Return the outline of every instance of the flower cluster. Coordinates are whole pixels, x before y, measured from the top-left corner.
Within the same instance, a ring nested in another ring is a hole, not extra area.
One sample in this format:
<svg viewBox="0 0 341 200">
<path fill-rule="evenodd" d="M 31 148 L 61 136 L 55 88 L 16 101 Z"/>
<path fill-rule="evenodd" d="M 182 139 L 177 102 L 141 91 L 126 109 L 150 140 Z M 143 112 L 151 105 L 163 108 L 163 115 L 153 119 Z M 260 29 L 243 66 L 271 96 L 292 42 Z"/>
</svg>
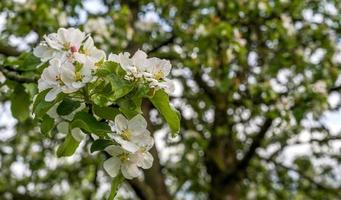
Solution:
<svg viewBox="0 0 341 200">
<path fill-rule="evenodd" d="M 146 53 L 140 50 L 138 50 L 130 59 L 130 53 L 126 52 L 118 54 L 110 54 L 108 60 L 118 63 L 127 73 L 124 79 L 131 80 L 142 80 L 148 83 L 151 88 L 164 89 L 167 93 L 171 93 L 174 89 L 174 85 L 173 85 L 172 81 L 167 78 L 167 75 L 169 75 L 171 68 L 171 64 L 168 60 L 156 58 L 157 57 L 148 58 Z"/>
<path fill-rule="evenodd" d="M 45 68 L 38 82 L 39 92 L 51 88 L 44 100 L 52 102 L 60 92 L 67 93 L 72 93 L 77 91 L 93 80 L 93 73 L 96 69 L 99 63 L 106 60 L 106 55 L 104 51 L 96 48 L 93 40 L 91 36 L 86 34 L 78 29 L 72 28 L 60 28 L 57 32 L 44 36 L 44 41 L 37 47 L 33 51 L 34 55 L 40 58 L 42 62 L 49 61 L 49 66 Z M 163 89 L 168 93 L 172 92 L 174 88 L 172 81 L 165 77 L 170 73 L 171 67 L 171 63 L 167 60 L 156 58 L 148 58 L 145 52 L 139 50 L 130 58 L 130 53 L 110 54 L 108 60 L 118 63 L 126 72 L 125 79 L 131 81 L 140 80 L 147 83 L 150 88 Z"/>
<path fill-rule="evenodd" d="M 85 84 L 91 81 L 93 77 L 91 72 L 96 68 L 96 64 L 106 58 L 105 52 L 96 48 L 94 45 L 93 39 L 89 36 L 77 29 L 71 28 L 68 29 L 60 28 L 57 33 L 54 33 L 44 36 L 44 40 L 39 46 L 34 49 L 34 55 L 40 58 L 44 62 L 49 61 L 49 66 L 45 68 L 38 82 L 38 87 L 40 92 L 47 89 L 51 88 L 45 98 L 46 101 L 52 101 L 60 92 L 67 93 L 71 93 L 76 91 L 85 86 Z"/>
<path fill-rule="evenodd" d="M 173 90 L 172 82 L 167 77 L 171 69 L 171 63 L 167 60 L 156 58 L 148 58 L 145 52 L 138 50 L 131 58 L 129 53 L 110 54 L 108 58 L 103 50 L 96 48 L 92 37 L 77 29 L 73 28 L 60 28 L 57 32 L 44 36 L 44 41 L 39 44 L 33 51 L 34 55 L 40 58 L 42 62 L 49 64 L 44 69 L 38 82 L 38 86 L 39 92 L 48 90 L 44 100 L 55 104 L 45 113 L 54 120 L 54 124 L 59 132 L 71 135 L 75 141 L 79 143 L 85 136 L 85 134 L 93 134 L 98 129 L 84 128 L 84 126 L 89 127 L 86 123 L 72 123 L 78 112 L 88 114 L 87 105 L 96 104 L 93 100 L 91 96 L 97 93 L 96 88 L 101 92 L 104 87 L 108 92 L 108 88 L 114 92 L 120 89 L 117 85 L 112 86 L 110 81 L 115 81 L 109 77 L 115 76 L 120 81 L 132 83 L 136 90 L 143 87 L 135 87 L 136 83 L 145 85 L 153 90 L 163 90 L 169 93 Z M 154 144 L 154 140 L 147 128 L 147 123 L 143 116 L 137 112 L 133 115 L 122 112 L 124 114 L 117 114 L 114 118 L 103 118 L 106 122 L 101 122 L 97 121 L 98 112 L 94 118 L 92 111 L 86 118 L 87 121 L 92 121 L 89 126 L 99 123 L 98 127 L 104 127 L 105 131 L 112 132 L 112 135 L 95 135 L 103 139 L 111 138 L 113 143 L 101 149 L 107 152 L 112 157 L 104 162 L 104 168 L 110 176 L 115 177 L 120 174 L 129 179 L 139 176 L 141 168 L 146 169 L 150 168 L 153 162 L 153 158 L 149 151 Z M 59 93 L 66 93 L 64 94 L 76 93 L 73 95 L 65 95 L 69 102 L 75 102 L 70 108 L 77 107 L 61 116 L 63 112 L 57 110 L 63 107 L 59 98 L 58 102 L 54 101 Z M 106 69 L 107 64 L 114 66 L 113 62 L 117 63 L 126 72 L 122 75 L 112 71 L 106 75 L 102 75 L 104 70 L 97 70 L 102 67 Z M 109 103 L 117 106 L 117 102 L 111 102 Z M 124 115 L 135 117 L 127 119 Z M 102 82 L 110 87 L 101 86 Z M 111 131 L 109 124 L 112 124 Z M 128 92 L 133 89 L 127 89 Z"/>
<path fill-rule="evenodd" d="M 114 130 L 115 132 L 114 139 L 117 143 L 117 145 L 113 145 L 106 147 L 105 151 L 112 156 L 112 157 L 104 162 L 104 168 L 110 176 L 114 177 L 118 174 L 120 170 L 125 178 L 130 179 L 137 177 L 140 173 L 139 167 L 146 169 L 151 168 L 153 161 L 153 157 L 148 151 L 150 150 L 154 143 L 153 139 L 150 135 L 150 133 L 147 129 L 147 123 L 142 115 L 137 115 L 130 120 L 127 120 L 121 113 L 115 117 L 115 121 Z"/>
</svg>

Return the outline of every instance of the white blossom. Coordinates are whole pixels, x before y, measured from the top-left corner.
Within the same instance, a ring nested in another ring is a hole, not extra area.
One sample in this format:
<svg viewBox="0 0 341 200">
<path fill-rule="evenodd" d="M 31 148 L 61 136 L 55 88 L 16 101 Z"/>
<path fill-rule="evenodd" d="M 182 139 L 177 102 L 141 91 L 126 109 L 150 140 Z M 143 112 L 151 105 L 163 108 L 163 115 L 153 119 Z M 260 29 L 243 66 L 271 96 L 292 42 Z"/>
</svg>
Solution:
<svg viewBox="0 0 341 200">
<path fill-rule="evenodd" d="M 64 29 L 66 28 L 61 28 L 59 29 L 58 29 L 57 33 L 53 33 L 44 36 L 45 41 L 49 47 L 60 51 L 64 50 L 65 51 L 76 52 L 79 50 L 82 43 L 85 39 L 86 37 L 85 33 L 82 32 L 78 29 L 72 28 Z"/>
<path fill-rule="evenodd" d="M 52 59 L 54 60 L 51 60 L 48 67 L 44 69 L 40 78 L 38 81 L 38 86 L 39 92 L 51 88 L 51 89 L 47 94 L 45 97 L 46 102 L 47 101 L 53 101 L 60 92 L 69 93 L 76 91 L 76 89 L 71 87 L 68 86 L 70 85 L 65 85 L 61 78 L 61 68 L 62 63 L 61 60 L 57 59 Z"/>
<path fill-rule="evenodd" d="M 90 37 L 88 37 L 86 41 L 84 43 L 80 51 L 81 52 L 76 52 L 74 56 L 75 56 L 76 60 L 77 60 L 84 63 L 85 62 L 88 60 L 89 60 L 94 63 L 96 63 L 106 58 L 106 55 L 104 51 L 102 50 L 100 50 L 95 47 L 93 39 Z"/>
<path fill-rule="evenodd" d="M 105 151 L 111 155 L 112 157 L 105 161 L 103 165 L 104 168 L 111 177 L 116 177 L 120 171 L 121 171 L 124 177 L 128 179 L 132 179 L 133 178 L 138 177 L 141 172 L 139 168 L 137 167 L 143 167 L 141 168 L 147 169 L 151 167 L 153 162 L 153 158 L 149 152 L 144 153 L 143 151 L 133 154 L 127 151 L 119 146 L 115 145 L 111 145 L 111 146 L 106 147 Z"/>
<path fill-rule="evenodd" d="M 92 79 L 91 69 L 93 68 L 93 63 L 85 60 L 85 64 L 77 63 L 73 64 L 69 62 L 65 62 L 64 66 L 61 69 L 61 78 L 64 84 L 69 85 L 67 86 L 76 90 L 85 86 L 85 84 L 91 81 Z"/>
<path fill-rule="evenodd" d="M 49 62 L 50 65 L 46 68 L 44 70 L 38 82 L 38 88 L 40 92 L 46 89 L 51 88 L 45 97 L 45 101 L 51 101 L 55 99 L 57 95 L 61 92 L 66 93 L 70 93 L 75 92 L 79 89 L 85 86 L 85 84 L 92 80 L 92 73 L 91 75 L 92 64 L 90 61 L 83 64 L 79 63 L 73 64 L 67 61 L 63 61 L 59 59 L 55 58 Z"/>
<path fill-rule="evenodd" d="M 171 64 L 168 60 L 156 58 L 155 57 L 151 58 L 147 58 L 147 54 L 139 49 L 130 59 L 130 54 L 126 52 L 118 54 L 110 54 L 108 60 L 118 63 L 125 70 L 127 74 L 126 73 L 125 79 L 130 80 L 137 80 L 141 79 L 147 82 L 151 88 L 164 89 L 167 93 L 171 93 L 174 89 L 174 86 L 171 80 L 166 78 L 170 73 L 171 68 Z"/>
<path fill-rule="evenodd" d="M 126 150 L 132 153 L 138 152 L 137 151 L 141 148 L 145 148 L 149 150 L 153 144 L 154 143 L 153 139 L 150 135 L 150 133 L 147 129 L 147 123 L 143 116 L 139 114 L 134 117 L 130 120 L 128 120 L 121 114 L 120 114 L 115 117 L 115 129 L 116 133 L 114 136 L 114 140 L 118 143 Z"/>
</svg>

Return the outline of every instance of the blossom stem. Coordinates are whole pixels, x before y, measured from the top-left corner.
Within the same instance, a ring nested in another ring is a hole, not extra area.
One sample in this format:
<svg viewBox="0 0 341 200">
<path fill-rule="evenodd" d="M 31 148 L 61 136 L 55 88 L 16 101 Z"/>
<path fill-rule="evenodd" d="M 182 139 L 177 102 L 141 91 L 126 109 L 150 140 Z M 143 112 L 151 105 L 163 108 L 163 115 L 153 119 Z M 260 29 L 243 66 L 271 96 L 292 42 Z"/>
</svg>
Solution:
<svg viewBox="0 0 341 200">
<path fill-rule="evenodd" d="M 111 190 L 108 200 L 114 200 L 115 197 L 117 193 L 119 187 L 124 180 L 124 178 L 122 174 L 120 173 L 114 178 L 113 179 L 111 187 Z"/>
</svg>

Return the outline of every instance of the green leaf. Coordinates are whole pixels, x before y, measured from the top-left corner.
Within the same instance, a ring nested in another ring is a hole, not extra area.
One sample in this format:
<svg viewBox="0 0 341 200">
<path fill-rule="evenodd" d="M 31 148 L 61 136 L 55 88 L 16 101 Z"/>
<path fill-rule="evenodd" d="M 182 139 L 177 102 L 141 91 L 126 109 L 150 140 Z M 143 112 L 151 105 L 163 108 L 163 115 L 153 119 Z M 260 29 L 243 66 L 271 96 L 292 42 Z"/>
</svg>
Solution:
<svg viewBox="0 0 341 200">
<path fill-rule="evenodd" d="M 120 77 L 116 75 L 112 74 L 109 76 L 107 76 L 107 80 L 111 83 L 113 94 L 110 95 L 109 98 L 111 101 L 115 101 L 120 98 L 126 95 L 131 91 L 133 90 L 134 86 L 133 84 Z"/>
<path fill-rule="evenodd" d="M 104 77 L 110 74 L 116 73 L 117 69 L 120 66 L 116 63 L 111 61 L 106 61 L 108 62 L 104 62 L 99 68 L 97 68 L 96 72 L 96 76 L 100 77 Z"/>
<path fill-rule="evenodd" d="M 141 107 L 137 105 L 137 102 L 132 99 L 134 98 L 123 98 L 118 101 L 119 109 L 119 111 L 123 113 L 124 115 L 130 119 L 131 118 L 140 113 L 142 113 L 141 108 Z"/>
<path fill-rule="evenodd" d="M 8 65 L 13 66 L 17 69 L 19 69 L 22 71 L 30 71 L 35 70 L 37 66 L 41 63 L 39 58 L 35 57 L 32 52 L 24 52 L 18 57 L 12 60 L 8 59 L 7 60 L 5 64 Z"/>
<path fill-rule="evenodd" d="M 70 114 L 80 106 L 80 102 L 78 101 L 74 101 L 68 98 L 65 98 L 59 105 L 57 108 L 57 113 L 60 115 L 68 115 Z"/>
<path fill-rule="evenodd" d="M 68 134 L 65 139 L 63 143 L 58 147 L 57 154 L 58 157 L 63 157 L 72 156 L 76 150 L 79 145 L 80 142 L 76 141 L 71 134 Z"/>
<path fill-rule="evenodd" d="M 54 125 L 54 119 L 50 117 L 47 115 L 45 115 L 42 120 L 40 128 L 43 135 L 45 135 L 47 137 L 51 137 L 51 130 L 53 129 Z"/>
<path fill-rule="evenodd" d="M 33 111 L 35 114 L 35 118 L 40 118 L 46 114 L 50 108 L 54 106 L 57 103 L 62 100 L 65 95 L 64 93 L 60 93 L 56 98 L 56 99 L 50 102 L 46 102 L 45 99 L 46 94 L 48 93 L 50 89 L 47 89 L 38 94 L 36 98 L 35 99 L 33 106 Z"/>
<path fill-rule="evenodd" d="M 21 85 L 17 84 L 11 96 L 11 110 L 13 117 L 14 117 L 20 121 L 22 122 L 29 118 L 30 112 L 29 108 L 30 104 L 30 98 L 29 94 L 25 91 L 25 88 Z"/>
<path fill-rule="evenodd" d="M 119 108 L 107 107 L 102 107 L 95 105 L 94 104 L 93 109 L 94 113 L 99 117 L 103 119 L 112 120 L 114 120 L 116 115 L 120 113 L 118 109 Z"/>
<path fill-rule="evenodd" d="M 79 112 L 75 115 L 73 120 L 70 125 L 71 125 L 71 129 L 75 128 L 76 127 L 80 128 L 84 131 L 90 133 L 92 133 L 100 137 L 104 137 L 108 135 L 106 134 L 112 132 L 110 126 L 106 123 L 97 121 L 95 117 L 87 112 L 82 111 L 80 112 Z"/>
<path fill-rule="evenodd" d="M 150 98 L 150 100 L 152 103 L 154 105 L 164 118 L 168 124 L 173 134 L 173 136 L 179 132 L 180 130 L 180 115 L 178 111 L 174 109 L 172 105 L 170 104 L 168 95 L 162 90 L 157 90 L 152 98 Z"/>
<path fill-rule="evenodd" d="M 113 145 L 115 143 L 112 140 L 100 139 L 96 140 L 92 143 L 92 144 L 90 148 L 90 152 L 92 153 L 96 151 L 100 151 L 104 150 L 107 146 Z"/>
<path fill-rule="evenodd" d="M 114 200 L 115 197 L 117 193 L 119 187 L 124 180 L 124 178 L 122 174 L 120 172 L 115 178 L 114 177 L 112 182 L 110 195 L 108 199 L 109 200 Z"/>
</svg>

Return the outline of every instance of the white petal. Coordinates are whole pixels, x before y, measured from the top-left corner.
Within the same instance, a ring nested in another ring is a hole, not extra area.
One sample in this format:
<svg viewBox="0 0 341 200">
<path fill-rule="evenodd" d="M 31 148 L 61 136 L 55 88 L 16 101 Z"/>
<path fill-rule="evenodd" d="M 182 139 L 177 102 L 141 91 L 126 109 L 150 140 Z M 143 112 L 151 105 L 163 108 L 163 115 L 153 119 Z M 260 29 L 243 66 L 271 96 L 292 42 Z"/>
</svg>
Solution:
<svg viewBox="0 0 341 200">
<path fill-rule="evenodd" d="M 139 170 L 136 164 L 135 163 L 127 162 L 128 163 L 123 163 L 121 167 L 121 170 L 124 177 L 128 179 L 131 179 L 139 176 Z"/>
<path fill-rule="evenodd" d="M 127 129 L 128 127 L 128 120 L 121 114 L 120 114 L 116 116 L 115 119 L 115 123 L 116 129 L 120 132 Z"/>
<path fill-rule="evenodd" d="M 76 61 L 81 62 L 79 63 L 84 63 L 88 60 L 87 59 L 86 55 L 85 55 L 77 52 L 73 54 Z"/>
<path fill-rule="evenodd" d="M 107 173 L 112 177 L 116 177 L 118 173 L 121 166 L 121 162 L 119 158 L 115 157 L 111 157 L 113 158 L 109 158 L 108 160 L 104 161 L 103 166 Z"/>
<path fill-rule="evenodd" d="M 53 101 L 56 97 L 61 91 L 61 89 L 57 87 L 56 87 L 54 88 L 53 88 L 47 93 L 45 97 L 45 101 L 49 102 Z"/>
<path fill-rule="evenodd" d="M 148 151 L 154 144 L 154 140 L 152 136 L 151 138 L 149 131 L 145 130 L 147 131 L 143 132 L 139 135 L 134 137 L 132 141 L 133 142 L 139 146 L 142 147 L 146 148 Z"/>
<path fill-rule="evenodd" d="M 35 56 L 41 58 L 42 61 L 46 61 L 52 58 L 53 54 L 54 51 L 49 47 L 48 46 L 40 45 L 35 48 L 34 47 L 33 53 Z"/>
<path fill-rule="evenodd" d="M 118 63 L 119 63 L 119 56 L 116 54 L 114 54 L 110 53 L 108 57 L 108 61 L 112 61 Z"/>
<path fill-rule="evenodd" d="M 94 48 L 90 50 L 90 52 L 91 60 L 96 63 L 100 61 L 106 57 L 105 52 L 96 48 Z"/>
<path fill-rule="evenodd" d="M 105 151 L 111 155 L 112 156 L 116 156 L 121 154 L 125 152 L 124 151 L 120 146 L 116 145 L 111 145 L 107 147 L 106 146 Z"/>
<path fill-rule="evenodd" d="M 47 81 L 42 79 L 41 77 L 38 81 L 38 86 L 39 92 L 40 92 L 46 89 L 50 88 L 50 86 L 47 82 Z"/>
<path fill-rule="evenodd" d="M 125 140 L 118 136 L 114 136 L 114 140 L 121 145 L 123 149 L 132 153 L 135 153 L 139 148 L 140 147 L 136 144 L 132 142 Z"/>
<path fill-rule="evenodd" d="M 148 169 L 152 167 L 153 161 L 153 157 L 149 152 L 145 152 L 144 154 L 143 152 L 143 157 L 138 164 L 138 165 L 144 169 Z"/>
<path fill-rule="evenodd" d="M 92 38 L 91 37 L 87 37 L 89 38 L 84 42 L 84 46 L 83 47 L 88 50 L 94 47 L 94 42 Z"/>
<path fill-rule="evenodd" d="M 75 80 L 75 69 L 74 65 L 71 65 L 73 64 L 67 62 L 67 63 L 64 64 L 61 68 L 61 80 L 66 84 L 72 84 Z"/>
<path fill-rule="evenodd" d="M 128 125 L 128 129 L 132 131 L 133 132 L 139 132 L 145 130 L 147 126 L 147 123 L 144 117 L 140 114 L 139 114 L 135 116 L 130 120 L 129 119 Z"/>
<path fill-rule="evenodd" d="M 142 60 L 147 58 L 147 54 L 143 51 L 141 50 L 137 50 L 133 56 L 132 59 L 135 60 Z"/>
</svg>

